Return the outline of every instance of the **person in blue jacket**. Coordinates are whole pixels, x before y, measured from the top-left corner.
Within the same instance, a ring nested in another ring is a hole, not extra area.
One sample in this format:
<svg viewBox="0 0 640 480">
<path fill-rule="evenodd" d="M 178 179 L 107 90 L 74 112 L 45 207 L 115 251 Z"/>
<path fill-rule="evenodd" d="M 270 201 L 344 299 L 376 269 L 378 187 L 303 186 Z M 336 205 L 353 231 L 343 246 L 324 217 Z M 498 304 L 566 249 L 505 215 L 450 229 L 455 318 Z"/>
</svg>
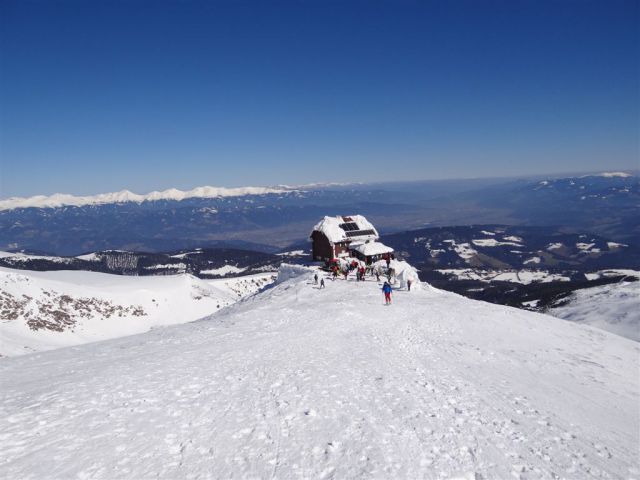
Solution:
<svg viewBox="0 0 640 480">
<path fill-rule="evenodd" d="M 387 282 L 384 282 L 384 284 L 382 288 L 385 298 L 385 304 L 387 305 L 391 304 L 391 295 L 392 289 L 391 285 Z"/>
</svg>

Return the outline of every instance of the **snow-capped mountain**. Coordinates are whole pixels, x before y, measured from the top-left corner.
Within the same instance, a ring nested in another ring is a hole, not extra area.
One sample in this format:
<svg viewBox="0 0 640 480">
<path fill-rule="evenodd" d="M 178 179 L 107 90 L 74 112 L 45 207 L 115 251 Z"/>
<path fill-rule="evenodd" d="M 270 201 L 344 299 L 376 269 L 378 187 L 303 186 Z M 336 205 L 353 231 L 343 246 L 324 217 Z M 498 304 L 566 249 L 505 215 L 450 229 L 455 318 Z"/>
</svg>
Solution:
<svg viewBox="0 0 640 480">
<path fill-rule="evenodd" d="M 130 202 L 137 203 L 159 201 L 180 201 L 193 198 L 219 198 L 288 193 L 296 188 L 270 187 L 245 187 L 233 188 L 204 186 L 185 191 L 172 188 L 162 191 L 154 191 L 147 194 L 136 194 L 127 190 L 88 196 L 76 196 L 68 194 L 55 194 L 50 196 L 40 195 L 29 197 L 14 197 L 4 200 L 0 200 L 0 210 L 8 210 L 30 208 L 56 208 L 68 206 L 83 206 L 126 203 Z"/>
<path fill-rule="evenodd" d="M 602 331 L 543 315 L 479 302 L 428 287 L 395 291 L 393 305 L 384 306 L 377 281 L 327 280 L 324 290 L 313 284 L 313 271 L 283 266 L 278 285 L 198 322 L 155 329 L 142 335 L 1 360 L 3 387 L 0 393 L 0 475 L 4 478 L 459 478 L 629 478 L 638 477 L 639 413 L 638 343 Z"/>
<path fill-rule="evenodd" d="M 227 247 L 246 248 L 252 243 L 262 244 L 254 249 L 273 251 L 303 239 L 308 228 L 325 215 L 336 215 L 354 211 L 366 216 L 384 233 L 403 231 L 429 226 L 480 224 L 559 225 L 595 233 L 624 243 L 640 236 L 637 212 L 640 196 L 637 176 L 613 173 L 598 176 L 515 180 L 509 179 L 382 183 L 376 184 L 312 185 L 308 186 L 228 189 L 204 187 L 185 192 L 173 189 L 144 195 L 131 194 L 127 191 L 90 197 L 57 196 L 2 200 L 0 211 L 0 249 L 39 251 L 57 255 L 79 255 L 86 252 L 116 249 L 154 252 L 217 246 L 223 241 Z"/>
<path fill-rule="evenodd" d="M 140 333 L 159 326 L 192 321 L 225 307 L 271 283 L 275 277 L 272 273 L 263 273 L 239 278 L 204 281 L 188 274 L 167 276 L 136 277 L 79 271 L 59 271 L 45 272 L 23 271 L 0 268 L 0 356 L 12 356 Z"/>
</svg>

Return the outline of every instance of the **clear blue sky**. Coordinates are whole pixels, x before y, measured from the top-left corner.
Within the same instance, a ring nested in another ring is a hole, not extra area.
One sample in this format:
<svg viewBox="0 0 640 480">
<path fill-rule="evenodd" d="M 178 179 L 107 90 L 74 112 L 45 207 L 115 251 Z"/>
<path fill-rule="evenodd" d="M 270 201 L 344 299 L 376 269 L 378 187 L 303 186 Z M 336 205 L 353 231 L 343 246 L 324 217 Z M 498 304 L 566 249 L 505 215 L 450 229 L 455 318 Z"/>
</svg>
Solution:
<svg viewBox="0 0 640 480">
<path fill-rule="evenodd" d="M 202 185 L 232 186 L 325 181 L 366 181 L 520 175 L 555 172 L 638 168 L 639 72 L 639 1 L 361 1 L 236 2 L 226 1 L 0 1 L 0 197 L 61 193 L 89 194 L 126 188 L 139 193 L 171 187 L 184 189 Z"/>
</svg>

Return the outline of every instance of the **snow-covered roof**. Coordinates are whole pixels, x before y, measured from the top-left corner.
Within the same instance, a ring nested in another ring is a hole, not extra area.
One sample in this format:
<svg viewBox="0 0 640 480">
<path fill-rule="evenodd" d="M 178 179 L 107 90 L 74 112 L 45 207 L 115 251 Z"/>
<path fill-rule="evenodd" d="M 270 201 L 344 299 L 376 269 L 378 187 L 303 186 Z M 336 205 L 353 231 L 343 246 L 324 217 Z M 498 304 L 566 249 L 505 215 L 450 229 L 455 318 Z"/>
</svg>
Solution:
<svg viewBox="0 0 640 480">
<path fill-rule="evenodd" d="M 357 240 L 361 241 L 368 240 L 376 240 L 379 236 L 377 231 L 373 225 L 362 215 L 351 215 L 347 216 L 325 216 L 312 230 L 321 232 L 333 243 L 349 240 Z"/>
<path fill-rule="evenodd" d="M 372 242 L 356 245 L 355 247 L 352 245 L 349 247 L 365 256 L 380 255 L 393 252 L 393 249 L 379 242 Z"/>
</svg>

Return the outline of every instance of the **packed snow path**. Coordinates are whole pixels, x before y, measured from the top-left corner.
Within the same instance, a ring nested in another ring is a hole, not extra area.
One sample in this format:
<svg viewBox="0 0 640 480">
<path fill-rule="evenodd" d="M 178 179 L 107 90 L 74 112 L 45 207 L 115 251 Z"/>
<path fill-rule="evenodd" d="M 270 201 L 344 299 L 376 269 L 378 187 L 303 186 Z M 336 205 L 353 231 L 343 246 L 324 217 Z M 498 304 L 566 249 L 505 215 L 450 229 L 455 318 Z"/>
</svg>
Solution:
<svg viewBox="0 0 640 480">
<path fill-rule="evenodd" d="M 378 282 L 327 281 L 325 290 L 317 289 L 308 275 L 288 281 L 200 322 L 158 329 L 142 335 L 0 360 L 1 390 L 0 431 L 0 477 L 5 478 L 375 478 L 637 478 L 639 438 L 638 343 L 611 334 L 542 315 L 474 301 L 428 288 L 413 292 L 395 291 L 393 306 L 384 306 Z"/>
</svg>

